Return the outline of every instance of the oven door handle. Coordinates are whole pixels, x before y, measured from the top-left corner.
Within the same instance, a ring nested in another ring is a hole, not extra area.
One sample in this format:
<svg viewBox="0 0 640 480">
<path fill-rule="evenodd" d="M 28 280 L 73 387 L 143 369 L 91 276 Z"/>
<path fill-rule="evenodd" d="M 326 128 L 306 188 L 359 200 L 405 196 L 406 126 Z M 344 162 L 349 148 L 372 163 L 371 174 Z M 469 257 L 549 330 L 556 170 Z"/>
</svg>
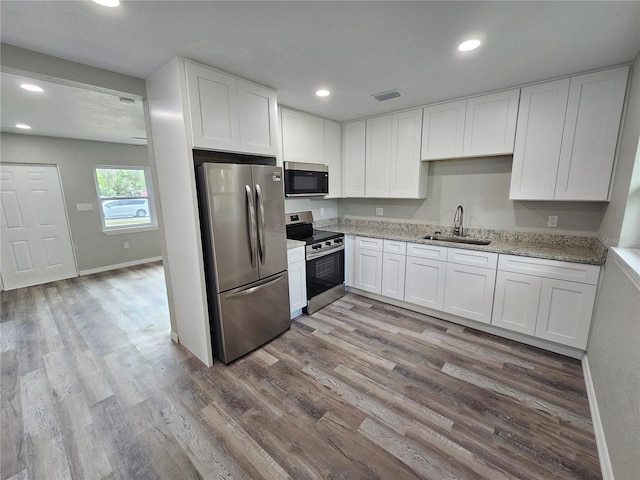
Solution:
<svg viewBox="0 0 640 480">
<path fill-rule="evenodd" d="M 316 253 L 307 253 L 306 256 L 306 260 L 311 260 L 335 253 L 341 251 L 343 251 L 345 248 L 344 244 L 343 244 L 339 246 L 328 250 L 324 250 Z"/>
</svg>

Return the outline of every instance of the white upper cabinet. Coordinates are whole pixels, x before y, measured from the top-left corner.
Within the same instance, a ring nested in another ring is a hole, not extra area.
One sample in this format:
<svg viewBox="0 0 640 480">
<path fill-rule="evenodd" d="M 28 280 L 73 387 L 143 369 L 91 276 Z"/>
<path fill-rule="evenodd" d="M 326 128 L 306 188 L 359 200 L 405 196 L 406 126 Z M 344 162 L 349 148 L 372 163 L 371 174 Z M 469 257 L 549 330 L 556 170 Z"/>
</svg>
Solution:
<svg viewBox="0 0 640 480">
<path fill-rule="evenodd" d="M 421 150 L 421 160 L 427 160 L 454 158 L 459 158 L 463 156 L 464 125 L 465 125 L 466 99 L 437 105 L 425 107 L 423 111 L 422 145 Z"/>
<path fill-rule="evenodd" d="M 570 78 L 522 88 L 518 118 L 518 129 L 515 142 L 511 180 L 510 199 L 527 200 L 550 200 L 554 197 L 567 102 Z"/>
<path fill-rule="evenodd" d="M 511 200 L 568 200 L 607 201 L 628 75 L 628 66 L 618 68 L 532 86 L 523 88 L 518 119 L 518 130 L 515 144 L 510 196 Z"/>
<path fill-rule="evenodd" d="M 264 87 L 238 79 L 237 84 L 241 142 L 243 151 L 259 154 L 271 155 L 275 154 L 277 146 L 277 105 L 275 92 Z"/>
<path fill-rule="evenodd" d="M 285 162 L 324 163 L 324 119 L 298 111 L 282 108 L 281 110 L 282 126 L 283 158 Z"/>
<path fill-rule="evenodd" d="M 426 190 L 427 166 L 421 163 L 420 158 L 422 122 L 422 111 L 419 109 L 393 114 L 392 121 L 391 158 L 390 187 L 390 196 L 396 198 L 426 198 Z"/>
<path fill-rule="evenodd" d="M 366 167 L 365 196 L 369 198 L 426 198 L 426 191 L 427 169 L 420 161 L 420 155 L 422 124 L 422 109 L 408 111 L 374 118 L 366 120 Z"/>
<path fill-rule="evenodd" d="M 341 124 L 332 121 L 324 120 L 324 163 L 328 166 L 329 172 L 329 194 L 324 198 L 337 198 L 342 196 L 342 156 L 341 133 Z"/>
<path fill-rule="evenodd" d="M 463 156 L 467 157 L 472 156 L 504 155 L 513 153 L 520 89 L 516 89 L 467 99 L 466 104 L 465 127 L 464 131 Z"/>
<path fill-rule="evenodd" d="M 390 197 L 391 151 L 393 120 L 392 115 L 385 115 L 385 116 L 373 118 L 366 121 L 366 168 L 365 197 L 371 198 Z"/>
<path fill-rule="evenodd" d="M 348 197 L 363 198 L 365 195 L 365 169 L 366 157 L 365 153 L 366 123 L 365 120 L 345 123 L 342 126 L 342 193 L 343 197 Z"/>
<path fill-rule="evenodd" d="M 573 77 L 570 86 L 556 186 L 555 199 L 562 200 L 607 200 L 626 89 L 629 66 Z"/>
<path fill-rule="evenodd" d="M 208 148 L 226 150 L 232 150 L 235 146 L 240 144 L 237 89 L 237 79 L 202 66 L 186 62 L 185 66 L 186 72 L 193 142 L 194 147 Z"/>
<path fill-rule="evenodd" d="M 201 65 L 185 62 L 189 110 L 191 123 L 192 143 L 195 148 L 252 153 L 256 154 L 273 155 L 277 154 L 276 135 L 277 128 L 276 111 L 277 105 L 275 91 L 236 78 Z"/>
</svg>

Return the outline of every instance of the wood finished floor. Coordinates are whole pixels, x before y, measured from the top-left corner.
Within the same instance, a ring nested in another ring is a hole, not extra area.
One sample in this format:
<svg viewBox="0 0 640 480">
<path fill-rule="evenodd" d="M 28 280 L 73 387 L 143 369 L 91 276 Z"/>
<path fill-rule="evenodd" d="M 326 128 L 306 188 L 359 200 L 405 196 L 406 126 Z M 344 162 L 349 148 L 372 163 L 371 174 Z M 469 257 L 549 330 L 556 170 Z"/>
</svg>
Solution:
<svg viewBox="0 0 640 480">
<path fill-rule="evenodd" d="M 229 366 L 218 363 L 208 369 L 169 339 L 169 324 L 162 268 L 158 263 L 2 293 L 0 342 L 1 360 L 1 479 L 304 479 L 311 478 L 358 479 L 504 479 L 600 479 L 600 471 L 580 362 L 351 294 L 311 316 L 299 317 L 288 331 L 263 348 Z"/>
</svg>

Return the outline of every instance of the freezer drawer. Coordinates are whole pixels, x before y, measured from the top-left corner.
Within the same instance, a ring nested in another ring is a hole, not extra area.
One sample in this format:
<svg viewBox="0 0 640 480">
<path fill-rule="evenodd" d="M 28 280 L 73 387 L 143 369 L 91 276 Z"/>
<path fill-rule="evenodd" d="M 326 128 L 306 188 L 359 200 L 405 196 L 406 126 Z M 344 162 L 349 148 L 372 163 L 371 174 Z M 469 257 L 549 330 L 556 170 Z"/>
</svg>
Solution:
<svg viewBox="0 0 640 480">
<path fill-rule="evenodd" d="M 287 271 L 237 289 L 218 294 L 216 300 L 216 307 L 212 321 L 212 331 L 214 350 L 214 355 L 224 363 L 228 363 L 261 346 L 290 327 L 288 278 Z"/>
</svg>

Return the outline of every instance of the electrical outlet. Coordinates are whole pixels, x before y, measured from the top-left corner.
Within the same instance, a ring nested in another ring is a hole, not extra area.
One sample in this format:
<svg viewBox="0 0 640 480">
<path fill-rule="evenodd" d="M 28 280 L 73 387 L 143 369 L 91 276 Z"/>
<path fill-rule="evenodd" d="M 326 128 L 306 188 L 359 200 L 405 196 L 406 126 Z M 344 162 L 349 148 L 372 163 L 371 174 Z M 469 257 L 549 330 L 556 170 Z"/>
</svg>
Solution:
<svg viewBox="0 0 640 480">
<path fill-rule="evenodd" d="M 77 203 L 76 205 L 77 211 L 92 211 L 93 209 L 93 204 L 89 203 Z"/>
<path fill-rule="evenodd" d="M 558 216 L 549 216 L 548 219 L 548 227 L 557 227 L 558 220 Z"/>
<path fill-rule="evenodd" d="M 376 216 L 383 216 L 383 208 L 376 208 Z"/>
<path fill-rule="evenodd" d="M 320 216 L 324 216 L 325 215 L 325 211 L 324 208 L 320 208 Z"/>
<path fill-rule="evenodd" d="M 129 248 L 129 242 L 124 242 L 124 248 L 127 249 Z"/>
</svg>

